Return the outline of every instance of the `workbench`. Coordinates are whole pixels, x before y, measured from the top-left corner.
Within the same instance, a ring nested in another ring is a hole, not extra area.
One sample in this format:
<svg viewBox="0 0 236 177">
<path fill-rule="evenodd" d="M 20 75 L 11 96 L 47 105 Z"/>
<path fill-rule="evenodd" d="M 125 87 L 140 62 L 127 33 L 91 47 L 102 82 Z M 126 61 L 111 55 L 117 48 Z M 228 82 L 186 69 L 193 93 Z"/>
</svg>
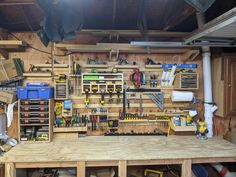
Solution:
<svg viewBox="0 0 236 177">
<path fill-rule="evenodd" d="M 126 177 L 127 173 L 127 166 L 152 165 L 177 164 L 182 165 L 182 177 L 191 177 L 191 164 L 196 163 L 233 162 L 236 162 L 236 145 L 217 137 L 206 140 L 199 140 L 194 136 L 171 136 L 167 137 L 157 136 L 91 136 L 87 137 L 74 139 L 54 139 L 53 142 L 47 143 L 35 143 L 19 144 L 7 153 L 6 153 L 2 159 L 2 163 L 5 163 L 5 169 L 6 177 L 15 177 L 17 168 L 69 167 L 77 167 L 77 177 L 85 177 L 86 167 L 113 166 L 118 166 L 119 177 Z"/>
</svg>

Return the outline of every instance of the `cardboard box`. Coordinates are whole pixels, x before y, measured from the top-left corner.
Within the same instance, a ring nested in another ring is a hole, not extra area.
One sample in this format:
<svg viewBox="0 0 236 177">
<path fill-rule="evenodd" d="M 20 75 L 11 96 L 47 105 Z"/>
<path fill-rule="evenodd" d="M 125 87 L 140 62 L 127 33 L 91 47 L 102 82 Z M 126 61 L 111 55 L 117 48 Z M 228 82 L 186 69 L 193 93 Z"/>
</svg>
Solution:
<svg viewBox="0 0 236 177">
<path fill-rule="evenodd" d="M 1 63 L 0 64 L 0 81 L 4 81 L 9 79 L 8 78 L 4 68 L 3 67 Z"/>
<path fill-rule="evenodd" d="M 0 102 L 3 102 L 8 104 L 12 103 L 16 101 L 16 93 L 14 92 L 0 91 Z"/>
<path fill-rule="evenodd" d="M 17 76 L 17 73 L 15 64 L 13 60 L 11 59 L 7 60 L 2 60 L 2 62 L 1 62 L 3 67 L 4 67 L 6 73 L 9 80 Z"/>
</svg>

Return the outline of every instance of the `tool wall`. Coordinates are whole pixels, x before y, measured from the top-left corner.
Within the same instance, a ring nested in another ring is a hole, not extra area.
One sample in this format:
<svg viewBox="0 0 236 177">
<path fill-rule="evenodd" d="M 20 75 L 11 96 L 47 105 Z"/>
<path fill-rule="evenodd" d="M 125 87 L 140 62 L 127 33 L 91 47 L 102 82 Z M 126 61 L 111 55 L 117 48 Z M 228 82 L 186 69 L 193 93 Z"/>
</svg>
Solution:
<svg viewBox="0 0 236 177">
<path fill-rule="evenodd" d="M 184 63 L 178 54 L 153 54 L 149 55 L 143 54 L 128 54 L 124 55 L 120 54 L 119 58 L 110 59 L 108 54 L 104 53 L 82 53 L 78 54 L 73 54 L 64 59 L 58 58 L 59 64 L 55 64 L 53 81 L 46 77 L 37 77 L 27 76 L 26 82 L 32 82 L 32 79 L 49 83 L 56 88 L 55 93 L 55 110 L 60 109 L 59 113 L 55 111 L 55 115 L 54 132 L 78 132 L 82 134 L 93 135 L 137 135 L 141 134 L 154 135 L 167 135 L 170 127 L 175 131 L 195 131 L 196 127 L 193 122 L 193 118 L 188 115 L 191 110 L 197 112 L 197 117 L 202 117 L 202 106 L 201 101 L 202 97 L 201 84 L 201 61 L 197 61 Z M 172 101 L 172 91 L 189 92 L 193 94 L 189 101 Z M 70 101 L 69 106 L 65 107 L 66 101 Z M 40 63 L 36 63 L 35 66 L 40 66 Z M 46 70 L 42 66 L 41 70 Z"/>
<path fill-rule="evenodd" d="M 11 58 L 21 58 L 24 62 L 25 72 L 24 74 L 25 78 L 24 83 L 39 82 L 45 82 L 56 88 L 58 84 L 58 91 L 54 98 L 55 106 L 55 112 L 54 133 L 77 133 L 91 135 L 103 135 L 108 132 L 119 132 L 125 134 L 145 133 L 150 134 L 160 134 L 167 131 L 169 127 L 169 122 L 173 122 L 172 128 L 175 132 L 180 131 L 195 131 L 196 127 L 190 125 L 190 120 L 203 117 L 203 107 L 202 62 L 200 56 L 190 61 L 181 50 L 170 49 L 148 54 L 137 52 L 122 53 L 122 51 L 117 55 L 110 56 L 109 52 L 99 52 L 93 51 L 73 54 L 69 56 L 58 56 L 63 54 L 60 50 L 56 48 L 56 54 L 54 58 L 54 68 L 52 68 L 50 55 L 32 50 L 22 54 L 16 53 L 11 53 Z M 172 91 L 186 91 L 194 93 L 192 101 L 176 102 L 172 102 Z M 106 84 L 100 83 L 93 84 L 94 80 L 89 83 L 90 94 L 86 95 L 83 83 L 83 75 L 87 73 L 93 76 L 98 75 L 98 80 L 108 81 Z M 44 48 L 35 36 L 23 35 L 24 38 L 32 42 L 36 46 L 50 52 L 50 47 Z M 102 76 L 101 73 L 105 73 L 109 75 L 123 75 L 116 84 L 115 78 L 107 78 Z M 98 88 L 98 84 L 107 92 L 102 95 L 100 91 L 94 93 Z M 174 64 L 181 64 L 175 70 L 174 75 L 170 73 Z M 145 92 L 129 92 L 133 89 L 146 89 Z M 115 88 L 108 85 L 119 85 L 118 82 L 122 82 L 122 88 Z M 194 64 L 195 68 L 187 68 L 182 64 Z M 164 80 L 163 71 L 169 74 L 168 81 Z M 59 118 L 64 117 L 63 120 L 57 118 L 57 108 L 59 108 Z M 123 100 L 126 100 L 125 107 L 125 116 L 124 111 Z M 127 91 L 124 98 L 124 90 Z M 64 79 L 62 74 L 67 75 Z M 153 89 L 153 92 L 147 89 Z M 191 118 L 188 117 L 191 112 Z M 180 126 L 185 125 L 189 126 Z"/>
</svg>

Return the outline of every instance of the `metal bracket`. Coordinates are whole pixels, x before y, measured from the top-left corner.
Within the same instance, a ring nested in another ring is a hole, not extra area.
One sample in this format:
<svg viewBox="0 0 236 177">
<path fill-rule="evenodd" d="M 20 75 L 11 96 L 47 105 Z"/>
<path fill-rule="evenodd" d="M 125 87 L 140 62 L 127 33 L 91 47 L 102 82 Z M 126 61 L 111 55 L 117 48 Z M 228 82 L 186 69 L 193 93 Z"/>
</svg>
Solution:
<svg viewBox="0 0 236 177">
<path fill-rule="evenodd" d="M 164 109 L 164 93 L 162 92 L 158 93 L 156 93 L 148 94 L 148 95 L 157 106 L 163 111 Z"/>
</svg>

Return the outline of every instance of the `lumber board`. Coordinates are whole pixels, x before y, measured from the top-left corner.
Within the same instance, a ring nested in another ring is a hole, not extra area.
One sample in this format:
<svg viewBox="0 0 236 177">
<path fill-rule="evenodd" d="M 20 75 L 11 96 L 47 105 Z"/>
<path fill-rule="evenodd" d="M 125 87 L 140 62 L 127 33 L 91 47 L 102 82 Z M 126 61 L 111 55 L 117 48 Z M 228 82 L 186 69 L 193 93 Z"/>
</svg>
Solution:
<svg viewBox="0 0 236 177">
<path fill-rule="evenodd" d="M 77 177 L 85 177 L 86 175 L 86 165 L 84 161 L 81 161 L 77 163 Z"/>
<path fill-rule="evenodd" d="M 65 132 L 74 132 L 87 131 L 87 127 L 54 127 L 53 130 L 54 133 Z"/>
<path fill-rule="evenodd" d="M 124 123 L 137 122 L 137 123 L 140 122 L 169 122 L 169 120 L 160 120 L 162 119 L 150 120 L 145 119 L 141 120 L 119 120 L 119 122 Z"/>
<path fill-rule="evenodd" d="M 146 115 L 144 114 L 159 116 L 171 116 L 182 115 L 186 115 L 189 113 L 185 112 L 175 112 L 169 113 L 157 112 L 153 112 L 149 111 L 149 112 L 144 111 L 143 114 Z M 108 113 L 108 116 L 111 117 L 118 117 L 119 115 L 119 113 Z M 129 112 L 128 110 L 127 112 Z"/>
<path fill-rule="evenodd" d="M 131 69 L 140 68 L 140 66 L 138 65 L 115 65 L 115 68 L 120 69 Z"/>
<path fill-rule="evenodd" d="M 18 49 L 23 46 L 25 46 L 25 43 L 21 41 L 17 40 L 0 40 L 0 48 L 3 49 Z"/>
<path fill-rule="evenodd" d="M 93 45 L 71 44 L 56 44 L 56 46 L 58 49 L 71 51 L 72 52 L 80 52 L 87 53 L 91 52 L 100 53 L 104 53 L 112 51 L 116 51 L 120 53 L 147 53 L 147 49 L 144 47 L 137 46 L 133 46 L 127 43 L 128 44 L 124 44 L 116 43 L 117 44 L 111 43 L 98 43 L 97 45 Z M 151 48 L 151 52 L 154 53 L 166 53 L 179 54 L 183 54 L 186 52 L 191 50 L 191 48 L 178 48 L 162 47 L 160 48 Z"/>
<path fill-rule="evenodd" d="M 182 177 L 192 177 L 192 171 L 191 168 L 192 170 L 192 165 L 191 160 L 184 160 L 182 165 L 181 176 Z"/>
<path fill-rule="evenodd" d="M 146 68 L 151 68 L 154 69 L 152 68 L 157 69 L 161 69 L 162 67 L 162 65 L 145 65 Z"/>
<path fill-rule="evenodd" d="M 118 172 L 118 176 L 121 177 L 127 177 L 127 161 L 123 160 L 121 161 L 119 161 Z"/>
<path fill-rule="evenodd" d="M 99 65 L 95 65 L 91 64 L 92 65 L 89 64 L 85 64 L 87 65 L 83 65 L 83 67 L 88 68 L 106 68 L 110 66 L 107 65 L 102 65 L 104 64 Z"/>
<path fill-rule="evenodd" d="M 215 113 L 215 115 L 222 117 L 226 116 L 225 115 L 224 106 L 224 95 L 225 91 L 224 88 L 225 82 L 223 77 L 222 79 L 222 75 L 224 72 L 223 66 L 224 64 L 223 60 L 225 60 L 220 56 L 218 57 L 213 58 L 212 63 L 212 80 L 215 82 L 212 82 L 213 86 L 213 92 L 214 102 L 218 105 L 218 109 Z M 220 89 L 220 93 L 219 91 Z"/>
<path fill-rule="evenodd" d="M 108 108 L 121 108 L 124 106 L 120 104 L 119 105 L 117 104 L 107 104 L 103 105 L 99 104 L 92 104 L 87 107 L 91 108 L 95 108 L 99 107 Z M 172 108 L 176 108 L 185 107 L 189 105 L 187 102 L 187 104 L 181 103 L 177 103 L 173 104 L 169 103 L 168 105 L 168 103 L 166 104 L 165 102 L 164 107 L 166 108 L 170 107 Z M 151 107 L 152 108 L 157 108 L 157 105 L 153 103 L 147 103 L 143 105 L 143 108 L 147 108 Z M 85 108 L 85 105 L 81 104 L 73 104 L 73 108 L 81 109 Z M 139 108 L 140 106 L 140 104 L 134 103 L 133 105 L 133 102 L 130 106 L 130 107 L 135 108 Z"/>
<path fill-rule="evenodd" d="M 190 132 L 188 131 L 196 132 L 197 131 L 197 127 L 195 126 L 174 126 L 172 122 L 171 124 L 171 129 L 175 131 L 176 132 Z"/>
<path fill-rule="evenodd" d="M 44 163 L 40 162 L 42 163 L 38 162 L 33 163 L 25 162 L 27 163 L 22 162 L 24 163 L 17 163 L 15 164 L 15 168 L 20 168 L 18 169 L 23 168 L 23 169 L 28 168 L 45 168 L 43 167 L 52 168 L 60 168 L 58 167 L 62 168 L 75 167 L 77 167 L 77 163 L 75 162 L 49 162 L 51 163 L 43 162 Z"/>
<path fill-rule="evenodd" d="M 85 97 L 85 95 L 81 95 L 83 96 L 70 96 L 70 99 L 75 100 L 83 100 Z M 94 95 L 89 95 L 89 98 L 92 99 L 100 99 L 101 97 L 101 95 L 97 94 L 92 94 Z M 133 97 L 128 98 L 131 100 L 135 100 L 135 99 L 139 100 L 139 97 L 140 93 L 136 93 L 136 97 L 137 98 Z M 143 100 L 148 99 L 146 100 L 150 100 L 150 97 L 147 95 L 143 95 L 142 98 Z M 164 97 L 166 99 L 170 98 L 171 94 L 165 94 Z M 107 93 L 105 96 L 104 94 L 104 98 L 109 98 L 109 96 Z M 117 95 L 115 94 L 114 93 L 113 98 L 117 98 Z M 120 98 L 121 99 L 124 97 L 121 95 Z"/>
<path fill-rule="evenodd" d="M 128 161 L 127 164 L 128 166 L 132 166 L 147 165 L 158 165 L 156 164 L 165 165 L 182 164 L 183 162 L 183 160 L 181 159 L 173 159 L 157 160 L 152 159 L 148 160 L 136 160 Z"/>
<path fill-rule="evenodd" d="M 16 177 L 16 173 L 15 164 L 13 163 L 6 163 L 5 166 L 5 176 L 8 177 Z"/>
<path fill-rule="evenodd" d="M 52 76 L 51 73 L 45 73 L 47 72 L 43 73 L 44 72 L 39 73 L 35 72 L 36 73 L 33 72 L 31 73 L 23 73 L 23 76 L 26 77 L 51 77 Z"/>
<path fill-rule="evenodd" d="M 51 68 L 52 66 L 52 64 L 34 64 L 34 66 L 44 68 Z M 54 68 L 68 68 L 68 64 L 54 64 Z"/>
</svg>

